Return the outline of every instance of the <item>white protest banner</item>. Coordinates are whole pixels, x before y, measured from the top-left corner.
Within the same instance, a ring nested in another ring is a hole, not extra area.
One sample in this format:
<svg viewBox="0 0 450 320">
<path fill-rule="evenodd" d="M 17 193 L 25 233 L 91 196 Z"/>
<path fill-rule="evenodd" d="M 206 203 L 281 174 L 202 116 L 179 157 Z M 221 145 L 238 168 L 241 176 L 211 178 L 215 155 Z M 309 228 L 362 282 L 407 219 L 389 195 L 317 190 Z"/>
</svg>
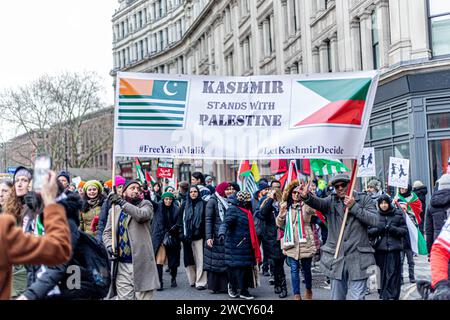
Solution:
<svg viewBox="0 0 450 320">
<path fill-rule="evenodd" d="M 369 147 L 371 148 L 363 148 L 361 155 L 358 160 L 358 177 L 371 177 L 376 176 L 375 155 L 375 151 L 373 147 Z"/>
<path fill-rule="evenodd" d="M 160 157 L 235 160 L 256 159 L 330 158 L 353 159 L 358 157 L 364 142 L 378 82 L 378 71 L 352 73 L 235 77 L 177 75 L 142 73 L 117 73 L 114 137 L 114 156 Z"/>
<path fill-rule="evenodd" d="M 408 188 L 409 174 L 409 159 L 404 159 L 400 158 L 390 157 L 389 168 L 388 182 L 389 186 L 399 187 L 404 188 Z"/>
</svg>

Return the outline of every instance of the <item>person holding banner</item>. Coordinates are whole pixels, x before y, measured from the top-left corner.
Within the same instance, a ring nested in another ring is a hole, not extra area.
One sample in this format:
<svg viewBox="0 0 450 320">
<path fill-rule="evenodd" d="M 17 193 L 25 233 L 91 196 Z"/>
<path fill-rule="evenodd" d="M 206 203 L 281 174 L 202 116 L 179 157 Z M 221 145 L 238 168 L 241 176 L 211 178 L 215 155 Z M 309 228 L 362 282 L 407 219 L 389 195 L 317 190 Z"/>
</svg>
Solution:
<svg viewBox="0 0 450 320">
<path fill-rule="evenodd" d="M 118 262 L 116 281 L 112 285 L 116 287 L 117 295 L 117 300 L 152 300 L 154 290 L 161 287 L 160 286 L 152 243 L 150 225 L 154 215 L 154 210 L 150 201 L 140 199 L 141 185 L 138 180 L 132 180 L 126 182 L 123 188 L 123 198 L 114 193 L 110 193 L 107 200 L 114 205 L 115 211 L 114 216 L 115 220 L 114 225 L 116 229 L 114 233 L 118 240 L 114 242 L 116 247 L 112 249 L 112 207 L 110 211 L 107 224 L 103 234 L 103 243 L 112 257 L 117 258 Z"/>
<path fill-rule="evenodd" d="M 285 189 L 283 193 L 280 213 L 276 219 L 277 226 L 284 230 L 284 235 L 281 241 L 283 252 L 287 257 L 289 265 L 291 269 L 291 279 L 294 296 L 294 300 L 302 300 L 300 293 L 300 280 L 299 273 L 302 268 L 305 279 L 305 284 L 306 290 L 304 300 L 312 300 L 313 295 L 312 288 L 312 276 L 311 269 L 312 259 L 317 250 L 315 245 L 314 234 L 311 225 L 311 219 L 315 214 L 315 210 L 301 202 L 300 195 L 299 182 L 296 180 L 290 183 Z"/>
<path fill-rule="evenodd" d="M 374 251 L 369 242 L 367 227 L 378 225 L 378 216 L 375 205 L 370 197 L 354 191 L 352 196 L 347 194 L 351 177 L 345 174 L 337 174 L 332 178 L 331 183 L 335 190 L 331 195 L 323 199 L 317 197 L 309 192 L 309 184 L 301 186 L 300 194 L 303 201 L 309 206 L 325 215 L 327 219 L 329 232 L 327 242 L 321 249 L 322 256 L 320 262 L 321 269 L 331 280 L 331 299 L 336 300 L 346 300 L 348 294 L 350 300 L 364 300 L 366 291 L 369 266 L 375 265 Z M 336 260 L 334 257 L 346 206 L 349 208 L 346 227 L 342 243 L 343 245 Z"/>
</svg>

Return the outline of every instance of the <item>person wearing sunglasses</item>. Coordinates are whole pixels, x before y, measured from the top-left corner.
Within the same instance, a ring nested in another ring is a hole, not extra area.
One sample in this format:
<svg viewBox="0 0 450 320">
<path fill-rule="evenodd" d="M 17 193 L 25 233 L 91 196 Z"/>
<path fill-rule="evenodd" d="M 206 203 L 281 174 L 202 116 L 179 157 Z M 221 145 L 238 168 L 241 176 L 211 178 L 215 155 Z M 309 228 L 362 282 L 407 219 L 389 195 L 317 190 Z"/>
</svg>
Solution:
<svg viewBox="0 0 450 320">
<path fill-rule="evenodd" d="M 355 192 L 351 195 L 347 194 L 350 184 L 350 177 L 345 174 L 338 174 L 332 178 L 331 183 L 335 190 L 330 196 L 322 199 L 312 194 L 309 190 L 309 183 L 301 187 L 300 196 L 307 205 L 321 212 L 326 216 L 328 223 L 328 236 L 326 244 L 321 247 L 321 255 L 320 266 L 323 273 L 331 279 L 331 299 L 336 300 L 360 300 L 364 300 L 369 273 L 368 267 L 375 265 L 374 250 L 370 244 L 368 234 L 368 227 L 377 226 L 378 222 L 377 210 L 373 201 L 369 196 Z M 348 207 L 348 217 L 338 257 L 334 259 L 335 252 L 346 207 Z"/>
</svg>

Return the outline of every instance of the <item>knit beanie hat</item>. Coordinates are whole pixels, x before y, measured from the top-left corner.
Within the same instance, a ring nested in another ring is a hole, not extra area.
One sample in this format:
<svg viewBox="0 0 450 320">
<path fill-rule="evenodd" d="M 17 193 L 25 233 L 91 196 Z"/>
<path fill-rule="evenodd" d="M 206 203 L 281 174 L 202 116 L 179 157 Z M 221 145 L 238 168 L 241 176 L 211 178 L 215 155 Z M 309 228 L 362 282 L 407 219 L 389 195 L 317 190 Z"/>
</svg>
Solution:
<svg viewBox="0 0 450 320">
<path fill-rule="evenodd" d="M 450 174 L 443 174 L 439 180 L 438 179 L 439 185 L 438 190 L 449 189 L 450 189 Z"/>
<path fill-rule="evenodd" d="M 107 180 L 104 184 L 105 186 L 111 189 L 112 187 L 112 180 L 110 179 L 111 180 Z"/>
<path fill-rule="evenodd" d="M 119 175 L 115 176 L 115 185 L 117 186 L 124 185 L 126 181 L 125 178 Z"/>
<path fill-rule="evenodd" d="M 103 187 L 101 183 L 97 180 L 90 180 L 86 182 L 83 187 L 84 192 L 87 192 L 87 189 L 91 186 L 93 186 L 97 188 L 100 194 L 103 190 Z"/>
<path fill-rule="evenodd" d="M 65 171 L 60 171 L 57 177 L 57 178 L 61 177 L 61 176 L 66 178 L 67 181 L 70 185 L 70 181 L 71 182 L 69 173 L 68 173 Z"/>
<path fill-rule="evenodd" d="M 381 182 L 375 179 L 371 180 L 370 180 L 368 184 L 368 187 L 372 187 L 378 191 L 380 191 L 381 187 Z"/>
<path fill-rule="evenodd" d="M 31 182 L 32 178 L 32 170 L 22 166 L 18 166 L 20 167 L 17 167 L 13 177 L 13 182 L 15 182 L 16 178 L 16 177 L 23 176 L 24 176 L 30 180 Z"/>
<path fill-rule="evenodd" d="M 166 193 L 169 188 L 175 189 L 173 186 L 169 185 L 170 186 L 166 186 L 164 189 L 164 190 Z"/>
<path fill-rule="evenodd" d="M 125 191 L 130 185 L 135 184 L 139 184 L 137 185 L 141 186 L 141 184 L 139 180 L 129 180 L 127 181 L 126 181 L 123 187 L 122 192 L 126 192 Z"/>
<path fill-rule="evenodd" d="M 243 203 L 252 201 L 251 200 L 251 194 L 249 192 L 245 191 L 239 191 L 236 195 L 238 202 Z"/>
<path fill-rule="evenodd" d="M 162 194 L 161 199 L 164 200 L 166 198 L 170 198 L 174 199 L 175 198 L 173 193 L 170 192 L 166 192 Z"/>
<path fill-rule="evenodd" d="M 84 185 L 87 183 L 84 181 L 80 181 L 78 185 L 78 188 L 84 188 Z"/>
</svg>

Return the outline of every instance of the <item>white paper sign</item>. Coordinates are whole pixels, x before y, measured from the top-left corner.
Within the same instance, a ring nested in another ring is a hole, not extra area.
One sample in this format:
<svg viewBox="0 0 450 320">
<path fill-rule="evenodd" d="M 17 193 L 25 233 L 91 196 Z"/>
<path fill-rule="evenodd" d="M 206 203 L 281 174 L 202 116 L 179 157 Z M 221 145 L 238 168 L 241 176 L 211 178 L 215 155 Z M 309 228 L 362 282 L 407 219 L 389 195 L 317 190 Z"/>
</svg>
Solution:
<svg viewBox="0 0 450 320">
<path fill-rule="evenodd" d="M 389 186 L 399 187 L 404 188 L 408 188 L 409 174 L 409 159 L 404 159 L 400 158 L 390 157 L 388 182 Z"/>
<path fill-rule="evenodd" d="M 82 178 L 78 176 L 76 178 L 75 176 L 72 180 L 72 181 L 76 186 L 78 189 L 79 184 L 82 180 Z"/>
<path fill-rule="evenodd" d="M 137 73 L 117 73 L 114 137 L 114 156 L 122 156 L 232 160 L 259 159 L 329 158 L 350 159 L 357 158 L 363 145 L 376 92 L 378 77 L 377 71 L 299 75 L 276 75 L 241 77 L 231 77 Z"/>
<path fill-rule="evenodd" d="M 363 148 L 362 154 L 361 155 L 358 160 L 358 177 L 372 177 L 376 176 L 375 155 L 375 149 L 372 147 L 368 148 Z"/>
</svg>

